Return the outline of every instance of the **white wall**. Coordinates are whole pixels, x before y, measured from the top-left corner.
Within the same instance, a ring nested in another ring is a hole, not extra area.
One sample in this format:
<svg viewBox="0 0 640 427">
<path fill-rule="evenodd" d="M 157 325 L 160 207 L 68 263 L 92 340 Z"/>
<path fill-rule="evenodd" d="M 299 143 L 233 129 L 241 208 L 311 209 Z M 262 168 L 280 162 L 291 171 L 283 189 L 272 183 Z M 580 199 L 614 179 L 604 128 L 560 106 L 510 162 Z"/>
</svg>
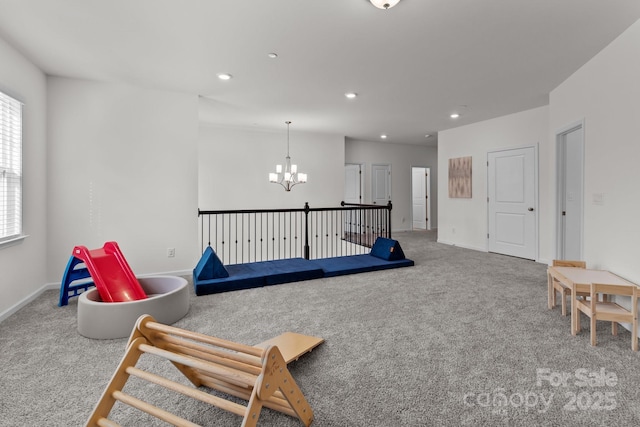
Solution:
<svg viewBox="0 0 640 427">
<path fill-rule="evenodd" d="M 197 229 L 197 157 L 198 101 L 195 95 L 145 89 L 124 85 L 100 83 L 73 79 L 50 77 L 48 81 L 48 240 L 47 249 L 49 262 L 47 279 L 51 282 L 60 281 L 67 262 L 75 245 L 84 245 L 91 249 L 100 247 L 107 241 L 117 241 L 134 272 L 139 275 L 162 272 L 191 271 L 200 257 Z M 167 258 L 168 247 L 175 247 L 175 258 Z"/>
<path fill-rule="evenodd" d="M 286 128 L 283 123 L 283 131 L 270 131 L 219 127 L 203 123 L 200 125 L 198 163 L 198 207 L 202 210 L 295 208 L 303 208 L 306 201 L 313 208 L 338 206 L 343 199 L 344 177 L 344 137 L 337 135 L 307 133 L 295 131 L 292 124 L 290 132 L 290 154 L 293 164 L 298 164 L 298 170 L 308 174 L 308 182 L 294 187 L 289 193 L 280 186 L 269 182 L 268 178 L 269 172 L 275 172 L 276 164 L 284 164 L 286 153 Z"/>
<path fill-rule="evenodd" d="M 487 153 L 494 150 L 528 146 L 538 146 L 540 159 L 549 159 L 548 118 L 549 108 L 545 106 L 440 132 L 438 136 L 438 162 L 439 166 L 438 183 L 439 192 L 438 229 L 438 241 L 483 251 L 487 250 L 488 219 L 487 214 Z M 472 199 L 461 199 L 448 198 L 448 162 L 450 158 L 466 157 L 472 155 Z M 538 259 L 547 259 L 550 255 L 550 223 L 542 213 L 539 218 L 540 241 Z M 548 189 L 549 174 L 554 170 L 548 163 L 541 161 L 539 165 L 539 189 Z M 544 213 L 550 209 L 553 197 L 548 191 L 539 191 L 539 212 Z"/>
<path fill-rule="evenodd" d="M 371 177 L 371 164 L 391 164 L 392 177 L 391 181 L 392 219 L 392 231 L 398 231 L 412 230 L 411 166 L 431 168 L 431 228 L 437 228 L 438 197 L 437 178 L 438 171 L 437 156 L 437 148 L 417 145 L 375 142 L 351 139 L 347 139 L 345 145 L 345 163 L 364 164 L 364 203 L 371 203 L 372 198 Z"/>
<path fill-rule="evenodd" d="M 609 269 L 635 282 L 640 284 L 640 269 L 638 245 L 640 241 L 640 170 L 638 163 L 640 156 L 640 49 L 640 21 L 638 21 L 550 94 L 550 138 L 554 139 L 557 130 L 568 124 L 584 119 L 585 128 L 584 257 L 590 267 Z M 604 204 L 596 206 L 593 202 L 594 194 L 604 194 Z M 551 150 L 547 161 L 555 165 L 555 151 Z M 548 191 L 555 191 L 554 183 L 549 183 Z"/>
<path fill-rule="evenodd" d="M 0 90 L 24 102 L 23 117 L 23 230 L 29 237 L 10 246 L 0 247 L 0 320 L 6 317 L 41 289 L 46 281 L 47 254 L 46 247 L 46 157 L 47 153 L 46 138 L 46 77 L 39 69 L 4 41 L 0 40 Z"/>
</svg>

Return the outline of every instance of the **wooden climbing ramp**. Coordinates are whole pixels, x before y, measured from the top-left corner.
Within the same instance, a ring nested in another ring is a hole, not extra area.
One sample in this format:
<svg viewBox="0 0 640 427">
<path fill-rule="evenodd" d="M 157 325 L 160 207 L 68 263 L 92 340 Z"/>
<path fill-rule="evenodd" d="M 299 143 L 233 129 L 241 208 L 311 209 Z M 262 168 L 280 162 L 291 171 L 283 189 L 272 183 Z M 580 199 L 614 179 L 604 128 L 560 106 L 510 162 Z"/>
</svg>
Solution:
<svg viewBox="0 0 640 427">
<path fill-rule="evenodd" d="M 123 393 L 123 388 L 131 376 L 236 414 L 242 418 L 241 426 L 256 426 L 262 407 L 266 407 L 299 419 L 307 427 L 313 422 L 313 411 L 289 371 L 286 362 L 277 346 L 262 343 L 264 348 L 245 345 L 212 337 L 159 323 L 148 314 L 139 318 L 130 338 L 125 354 L 111 380 L 87 422 L 87 426 L 118 426 L 108 418 L 116 402 L 130 406 L 176 426 L 197 426 L 186 419 L 146 402 L 142 398 Z M 184 385 L 135 366 L 143 354 L 170 362 L 187 377 L 193 386 Z M 225 399 L 225 395 L 247 400 L 246 406 L 231 400 Z M 219 396 L 205 392 L 199 387 L 206 387 L 222 392 Z M 303 352 L 301 348 L 290 354 L 294 358 Z M 319 344 L 317 338 L 312 341 L 314 347 Z M 309 342 L 305 341 L 303 346 L 309 346 Z"/>
</svg>

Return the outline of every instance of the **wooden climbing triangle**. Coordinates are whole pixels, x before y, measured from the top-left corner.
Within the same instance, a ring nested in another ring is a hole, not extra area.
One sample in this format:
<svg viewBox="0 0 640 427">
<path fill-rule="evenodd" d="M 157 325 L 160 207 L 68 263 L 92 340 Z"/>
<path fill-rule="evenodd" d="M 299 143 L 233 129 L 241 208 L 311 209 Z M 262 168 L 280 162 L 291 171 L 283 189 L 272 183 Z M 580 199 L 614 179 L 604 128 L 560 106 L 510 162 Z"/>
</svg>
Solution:
<svg viewBox="0 0 640 427">
<path fill-rule="evenodd" d="M 263 348 L 249 346 L 158 323 L 150 315 L 143 315 L 138 320 L 131 336 L 124 356 L 106 389 L 87 422 L 86 426 L 118 426 L 107 418 L 116 402 L 130 406 L 176 426 L 197 426 L 194 423 L 122 391 L 131 376 L 215 406 L 243 417 L 241 426 L 256 426 L 262 407 L 273 409 L 299 419 L 307 427 L 313 422 L 313 411 L 289 371 L 286 362 L 277 346 L 267 345 Z M 182 384 L 136 367 L 137 361 L 144 354 L 171 362 L 190 380 L 194 387 Z M 227 395 L 247 400 L 247 406 L 223 398 Z M 201 390 L 202 385 L 223 393 L 218 396 Z"/>
</svg>

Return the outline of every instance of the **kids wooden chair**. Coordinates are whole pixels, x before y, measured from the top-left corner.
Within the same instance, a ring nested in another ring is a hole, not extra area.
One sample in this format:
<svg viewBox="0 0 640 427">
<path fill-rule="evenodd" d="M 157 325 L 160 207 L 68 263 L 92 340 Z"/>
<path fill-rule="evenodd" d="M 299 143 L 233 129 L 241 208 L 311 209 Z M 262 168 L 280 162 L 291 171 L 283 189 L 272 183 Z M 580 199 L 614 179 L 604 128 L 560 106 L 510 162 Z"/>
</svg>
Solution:
<svg viewBox="0 0 640 427">
<path fill-rule="evenodd" d="M 638 299 L 639 288 L 635 285 L 622 285 L 600 284 L 592 283 L 590 289 L 590 300 L 582 299 L 577 301 L 576 308 L 590 318 L 590 330 L 591 345 L 596 347 L 596 320 L 612 321 L 612 334 L 617 336 L 617 327 L 619 322 L 631 323 L 631 329 L 632 351 L 638 351 L 637 299 Z M 600 293 L 610 296 L 618 295 L 631 297 L 631 308 L 627 309 L 616 303 L 611 301 L 598 301 L 597 296 Z M 577 330 L 580 331 L 580 316 L 578 316 Z"/>
</svg>

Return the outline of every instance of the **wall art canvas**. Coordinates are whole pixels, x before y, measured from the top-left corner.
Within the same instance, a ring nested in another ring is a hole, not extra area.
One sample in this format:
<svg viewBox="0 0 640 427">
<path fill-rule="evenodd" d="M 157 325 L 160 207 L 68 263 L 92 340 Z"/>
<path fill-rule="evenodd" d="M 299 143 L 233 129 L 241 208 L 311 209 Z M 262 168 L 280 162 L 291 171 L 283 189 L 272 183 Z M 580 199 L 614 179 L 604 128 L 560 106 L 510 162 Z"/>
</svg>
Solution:
<svg viewBox="0 0 640 427">
<path fill-rule="evenodd" d="M 467 157 L 453 158 L 449 159 L 449 173 L 448 178 L 449 198 L 472 198 L 472 157 Z"/>
</svg>

